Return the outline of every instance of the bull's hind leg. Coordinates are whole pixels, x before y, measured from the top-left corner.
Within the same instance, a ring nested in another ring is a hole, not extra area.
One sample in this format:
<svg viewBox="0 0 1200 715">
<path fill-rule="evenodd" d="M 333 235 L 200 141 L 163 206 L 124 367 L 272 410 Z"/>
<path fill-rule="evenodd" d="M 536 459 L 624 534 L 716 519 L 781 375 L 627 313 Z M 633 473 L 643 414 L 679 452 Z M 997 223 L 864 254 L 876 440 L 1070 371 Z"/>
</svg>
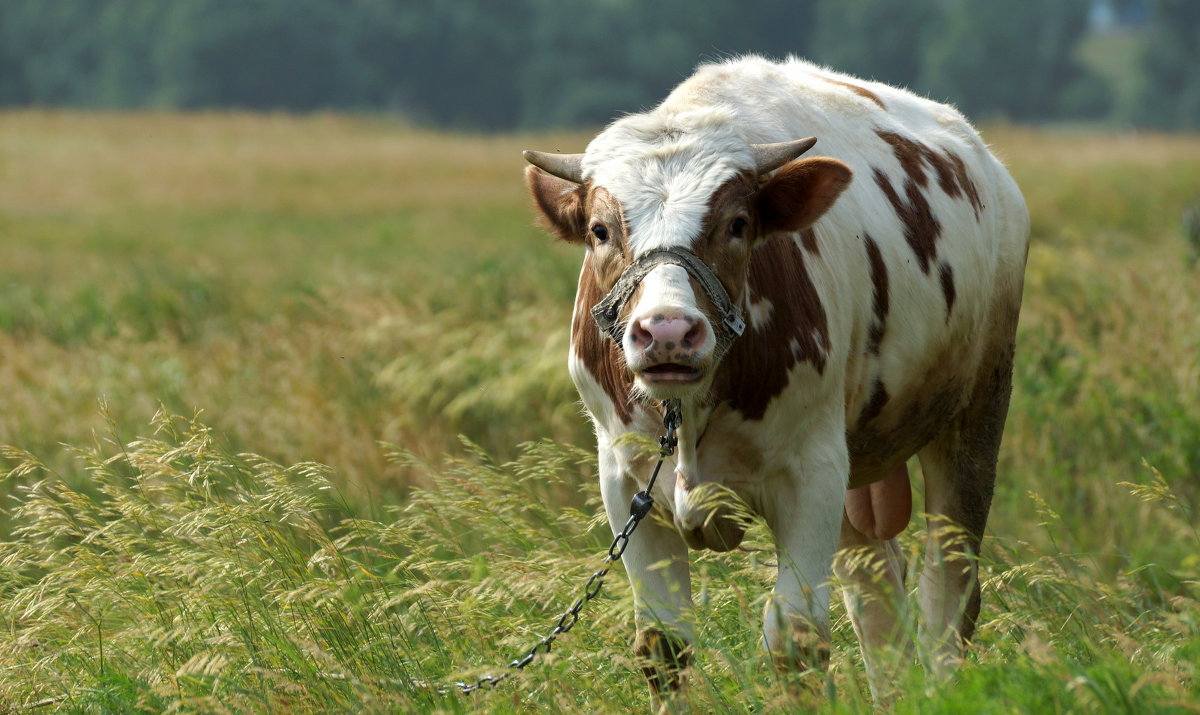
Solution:
<svg viewBox="0 0 1200 715">
<path fill-rule="evenodd" d="M 881 540 L 869 538 L 853 526 L 849 518 L 843 516 L 838 554 L 834 562 L 834 571 L 841 583 L 843 600 L 862 649 L 872 696 L 877 704 L 887 702 L 891 695 L 894 666 L 907 665 L 911 652 L 911 638 L 906 628 L 904 579 L 906 566 L 905 558 L 896 538 Z"/>
<path fill-rule="evenodd" d="M 925 477 L 925 504 L 929 537 L 919 585 L 922 620 L 919 639 L 934 674 L 944 674 L 961 660 L 962 648 L 973 634 L 980 609 L 980 587 L 976 562 L 986 525 L 995 481 L 997 459 L 1011 391 L 1013 347 L 1011 343 L 1002 349 L 990 368 L 980 379 L 967 406 L 940 435 L 918 453 Z"/>
</svg>

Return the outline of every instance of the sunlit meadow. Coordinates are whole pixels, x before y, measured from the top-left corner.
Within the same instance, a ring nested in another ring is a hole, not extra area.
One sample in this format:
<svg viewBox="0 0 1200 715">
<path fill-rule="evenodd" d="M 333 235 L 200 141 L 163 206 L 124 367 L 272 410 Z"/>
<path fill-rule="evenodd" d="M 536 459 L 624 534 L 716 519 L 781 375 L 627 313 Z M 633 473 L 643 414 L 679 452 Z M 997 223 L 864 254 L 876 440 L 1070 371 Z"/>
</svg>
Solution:
<svg viewBox="0 0 1200 715">
<path fill-rule="evenodd" d="M 75 712 L 490 711 L 637 711 L 649 708 L 642 677 L 628 655 L 630 598 L 620 568 L 553 653 L 491 694 L 439 693 L 452 680 L 493 672 L 547 632 L 596 567 L 610 537 L 599 506 L 588 430 L 565 372 L 567 327 L 580 255 L 535 229 L 520 178 L 522 148 L 580 150 L 587 135 L 451 136 L 372 119 L 254 115 L 116 115 L 24 112 L 0 114 L 0 445 L 0 634 L 0 712 L 35 707 Z M 901 677 L 896 712 L 1200 711 L 1200 238 L 1185 229 L 1185 214 L 1200 204 L 1200 137 L 1068 133 L 993 126 L 984 135 L 1014 171 L 1032 209 L 1033 231 L 1014 391 L 987 545 L 982 624 L 962 672 L 950 683 L 929 682 L 915 663 Z M 703 626 L 691 702 L 697 712 L 758 712 L 810 706 L 829 712 L 871 712 L 861 661 L 845 613 L 835 604 L 835 651 L 821 691 L 799 694 L 775 676 L 757 645 L 758 614 L 770 582 L 769 553 L 696 554 L 693 569 Z M 911 569 L 919 567 L 919 518 L 907 538 Z M 770 549 L 760 525 L 750 545 Z"/>
</svg>

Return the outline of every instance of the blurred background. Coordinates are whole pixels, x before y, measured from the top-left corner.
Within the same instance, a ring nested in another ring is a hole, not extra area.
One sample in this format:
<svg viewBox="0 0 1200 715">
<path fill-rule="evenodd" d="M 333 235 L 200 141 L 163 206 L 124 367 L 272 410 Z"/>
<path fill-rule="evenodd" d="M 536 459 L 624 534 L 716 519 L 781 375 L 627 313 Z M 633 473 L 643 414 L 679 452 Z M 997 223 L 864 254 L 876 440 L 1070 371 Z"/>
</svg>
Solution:
<svg viewBox="0 0 1200 715">
<path fill-rule="evenodd" d="M 378 491 L 403 499 L 415 473 L 386 459 L 385 441 L 433 458 L 460 450 L 459 434 L 504 460 L 533 438 L 588 446 L 592 438 L 563 365 L 580 255 L 536 228 L 521 177 L 525 147 L 581 152 L 598 126 L 620 114 L 651 107 L 700 62 L 742 52 L 806 56 L 846 72 L 902 85 L 963 108 L 1014 173 L 1031 207 L 1033 234 L 1019 379 L 1006 458 L 1065 476 L 1062 485 L 1131 454 L 1193 474 L 1200 468 L 1200 417 L 1183 396 L 1196 393 L 1199 329 L 1190 310 L 1200 238 L 1200 101 L 1200 3 L 1193 0 L 740 0 L 635 2 L 631 0 L 255 0 L 4 0 L 0 10 L 0 442 L 32 450 L 56 467 L 73 471 L 70 447 L 99 434 L 119 443 L 143 432 L 155 410 L 203 417 L 232 447 L 287 462 L 310 459 L 330 464 L 355 496 Z"/>
<path fill-rule="evenodd" d="M 795 53 L 852 74 L 900 85 L 956 105 L 975 120 L 1102 122 L 1113 126 L 1185 129 L 1200 127 L 1200 4 L 1191 0 L 903 0 L 711 0 L 699 11 L 691 0 L 510 0 L 502 3 L 483 0 L 180 0 L 172 2 L 137 0 L 8 0 L 0 5 L 0 105 L 106 108 L 308 110 L 323 109 L 384 112 L 421 124 L 468 130 L 544 129 L 604 123 L 618 112 L 649 108 L 702 60 L 748 51 L 777 56 Z"/>
</svg>

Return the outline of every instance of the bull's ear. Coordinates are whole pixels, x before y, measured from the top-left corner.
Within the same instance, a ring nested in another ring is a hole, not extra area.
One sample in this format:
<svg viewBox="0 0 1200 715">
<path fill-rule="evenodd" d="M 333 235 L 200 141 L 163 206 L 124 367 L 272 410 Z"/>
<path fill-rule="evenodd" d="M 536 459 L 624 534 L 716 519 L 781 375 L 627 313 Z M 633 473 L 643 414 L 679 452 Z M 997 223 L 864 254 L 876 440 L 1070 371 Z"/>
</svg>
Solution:
<svg viewBox="0 0 1200 715">
<path fill-rule="evenodd" d="M 537 206 L 549 227 L 564 241 L 578 243 L 583 241 L 585 221 L 584 200 L 581 185 L 571 181 L 554 176 L 534 166 L 528 166 L 525 171 L 526 181 L 530 192 Z"/>
<path fill-rule="evenodd" d="M 780 169 L 759 191 L 757 202 L 762 236 L 768 236 L 774 233 L 800 231 L 810 227 L 827 211 L 850 183 L 852 178 L 852 171 L 845 163 L 829 158 L 810 158 L 789 164 Z"/>
</svg>

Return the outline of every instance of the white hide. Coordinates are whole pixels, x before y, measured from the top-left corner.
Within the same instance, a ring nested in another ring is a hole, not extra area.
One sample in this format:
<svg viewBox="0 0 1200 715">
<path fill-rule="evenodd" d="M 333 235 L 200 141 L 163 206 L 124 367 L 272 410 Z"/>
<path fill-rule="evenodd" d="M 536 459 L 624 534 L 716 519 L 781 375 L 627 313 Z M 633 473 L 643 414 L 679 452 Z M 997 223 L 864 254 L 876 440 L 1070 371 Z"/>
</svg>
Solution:
<svg viewBox="0 0 1200 715">
<path fill-rule="evenodd" d="M 737 129 L 735 113 L 723 107 L 690 107 L 678 112 L 663 104 L 654 113 L 626 117 L 614 123 L 589 144 L 582 163 L 584 177 L 607 189 L 621 204 L 633 238 L 634 255 L 640 255 L 652 249 L 688 245 L 699 230 L 713 192 L 740 170 L 754 168 L 753 156 L 744 138 Z"/>
</svg>

